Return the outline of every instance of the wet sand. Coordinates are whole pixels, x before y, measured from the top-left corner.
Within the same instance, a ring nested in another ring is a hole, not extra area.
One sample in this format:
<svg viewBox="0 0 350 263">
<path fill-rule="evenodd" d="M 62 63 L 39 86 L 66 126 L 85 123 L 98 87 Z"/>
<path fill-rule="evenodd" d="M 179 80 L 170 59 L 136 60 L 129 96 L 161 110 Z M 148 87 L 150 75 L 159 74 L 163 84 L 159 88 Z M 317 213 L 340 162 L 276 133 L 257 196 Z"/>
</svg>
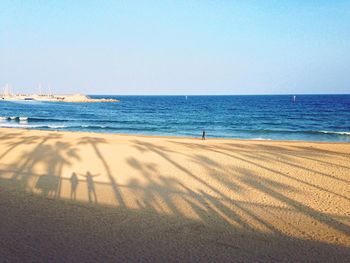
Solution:
<svg viewBox="0 0 350 263">
<path fill-rule="evenodd" d="M 13 129 L 0 129 L 0 257 L 2 262 L 123 262 L 127 261 L 178 262 L 350 262 L 350 143 L 327 143 L 272 141 L 254 141 L 211 139 L 204 141 L 200 139 L 40 131 Z"/>
</svg>

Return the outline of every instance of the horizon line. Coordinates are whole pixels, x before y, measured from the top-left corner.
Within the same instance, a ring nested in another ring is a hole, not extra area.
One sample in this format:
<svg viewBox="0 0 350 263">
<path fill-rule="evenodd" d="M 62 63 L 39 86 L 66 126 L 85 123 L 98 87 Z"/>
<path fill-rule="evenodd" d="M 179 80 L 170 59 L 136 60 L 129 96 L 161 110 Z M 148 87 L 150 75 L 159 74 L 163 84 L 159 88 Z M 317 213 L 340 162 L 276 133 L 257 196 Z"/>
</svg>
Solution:
<svg viewBox="0 0 350 263">
<path fill-rule="evenodd" d="M 284 96 L 310 95 L 350 95 L 350 93 L 265 93 L 247 94 L 241 93 L 243 94 L 155 94 L 106 94 L 88 93 L 85 95 L 93 95 L 91 96 L 98 95 L 104 95 L 109 96 L 107 95 L 114 96 L 282 96 L 286 95 Z M 79 94 L 77 93 L 71 93 L 74 94 Z"/>
</svg>

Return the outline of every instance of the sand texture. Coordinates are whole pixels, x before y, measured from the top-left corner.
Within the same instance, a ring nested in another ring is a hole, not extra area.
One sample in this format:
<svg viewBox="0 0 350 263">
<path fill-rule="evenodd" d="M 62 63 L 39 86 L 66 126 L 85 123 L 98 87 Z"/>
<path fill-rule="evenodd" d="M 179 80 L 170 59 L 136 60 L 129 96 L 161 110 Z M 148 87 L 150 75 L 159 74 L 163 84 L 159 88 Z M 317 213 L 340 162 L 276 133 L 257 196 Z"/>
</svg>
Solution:
<svg viewBox="0 0 350 263">
<path fill-rule="evenodd" d="M 350 262 L 350 144 L 272 141 L 249 141 L 214 139 L 203 141 L 198 139 L 39 131 L 14 129 L 0 129 L 0 262 L 236 262 Z"/>
</svg>

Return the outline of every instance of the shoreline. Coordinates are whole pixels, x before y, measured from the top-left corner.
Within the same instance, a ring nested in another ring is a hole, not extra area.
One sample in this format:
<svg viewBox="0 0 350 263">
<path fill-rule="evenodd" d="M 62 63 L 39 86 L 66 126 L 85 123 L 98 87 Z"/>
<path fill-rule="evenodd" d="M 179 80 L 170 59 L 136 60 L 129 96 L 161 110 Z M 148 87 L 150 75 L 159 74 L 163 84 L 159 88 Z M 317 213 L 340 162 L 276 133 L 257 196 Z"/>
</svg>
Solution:
<svg viewBox="0 0 350 263">
<path fill-rule="evenodd" d="M 0 128 L 0 221 L 7 227 L 0 228 L 0 256 L 5 262 L 24 261 L 85 261 L 102 258 L 109 262 L 128 261 L 138 261 L 225 262 L 234 259 L 238 262 L 282 262 L 287 260 L 297 262 L 347 262 L 350 257 L 350 190 L 350 143 L 216 139 L 203 140 L 192 138 L 165 137 L 39 130 Z"/>
<path fill-rule="evenodd" d="M 103 132 L 81 131 L 57 130 L 40 129 L 30 128 L 21 128 L 15 127 L 11 128 L 7 127 L 0 127 L 0 130 L 10 130 L 33 131 L 38 131 L 58 133 L 79 133 L 99 135 L 103 136 L 104 135 L 128 136 L 140 137 L 151 138 L 157 138 L 180 139 L 186 139 L 201 140 L 201 135 L 198 135 L 198 137 L 183 136 L 179 136 L 173 135 L 175 136 L 165 135 L 155 135 L 124 133 L 113 133 Z M 310 143 L 333 144 L 350 144 L 350 142 L 342 141 L 317 141 L 295 140 L 282 140 L 268 139 L 260 138 L 262 139 L 252 138 L 253 139 L 247 138 L 248 139 L 240 138 L 218 137 L 206 137 L 206 141 L 225 140 L 240 141 L 245 142 L 243 141 L 270 142 L 291 142 Z"/>
</svg>

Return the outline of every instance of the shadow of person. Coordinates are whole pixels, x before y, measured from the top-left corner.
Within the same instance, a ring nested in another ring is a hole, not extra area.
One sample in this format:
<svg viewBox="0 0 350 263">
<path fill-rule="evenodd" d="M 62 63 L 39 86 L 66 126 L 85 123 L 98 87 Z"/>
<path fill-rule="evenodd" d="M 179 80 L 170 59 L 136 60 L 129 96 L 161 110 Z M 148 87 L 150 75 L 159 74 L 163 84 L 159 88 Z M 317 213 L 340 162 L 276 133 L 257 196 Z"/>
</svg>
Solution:
<svg viewBox="0 0 350 263">
<path fill-rule="evenodd" d="M 82 174 L 81 175 L 85 177 L 86 177 L 88 192 L 88 196 L 90 204 L 92 202 L 97 203 L 97 197 L 95 189 L 95 185 L 93 179 L 93 177 L 99 176 L 99 174 L 94 174 L 96 175 L 91 174 L 88 170 L 86 173 L 86 175 Z"/>
<path fill-rule="evenodd" d="M 75 172 L 73 172 L 71 178 L 70 177 L 71 189 L 71 194 L 70 196 L 71 200 L 76 200 L 76 192 L 79 181 L 77 176 Z"/>
</svg>

